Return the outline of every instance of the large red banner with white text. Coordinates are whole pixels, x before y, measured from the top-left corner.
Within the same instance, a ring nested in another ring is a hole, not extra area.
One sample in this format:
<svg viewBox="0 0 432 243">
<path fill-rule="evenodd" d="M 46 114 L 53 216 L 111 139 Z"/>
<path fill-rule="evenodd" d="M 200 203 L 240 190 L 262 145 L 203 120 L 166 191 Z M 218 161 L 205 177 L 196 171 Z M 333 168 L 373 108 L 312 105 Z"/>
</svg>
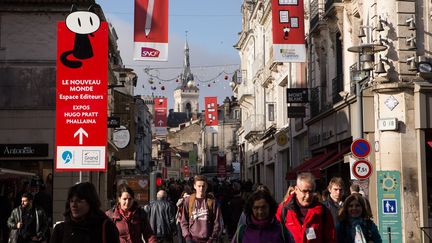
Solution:
<svg viewBox="0 0 432 243">
<path fill-rule="evenodd" d="M 218 110 L 217 97 L 205 97 L 205 118 L 206 126 L 217 126 L 218 124 Z"/>
<path fill-rule="evenodd" d="M 274 62 L 306 62 L 305 34 L 304 33 L 304 8 L 303 0 L 272 0 L 272 20 L 273 46 Z"/>
<path fill-rule="evenodd" d="M 167 131 L 167 98 L 161 98 L 163 97 L 159 98 L 154 98 L 154 107 L 155 111 L 154 116 L 154 123 L 156 130 L 156 134 L 159 135 L 166 135 Z"/>
<path fill-rule="evenodd" d="M 56 88 L 56 163 L 55 170 L 62 171 L 106 170 L 107 121 L 108 57 L 108 26 L 106 22 L 102 22 L 98 30 L 90 34 L 77 34 L 67 28 L 65 22 L 59 22 L 57 28 L 57 65 Z"/>
<path fill-rule="evenodd" d="M 168 0 L 135 0 L 134 21 L 134 60 L 155 61 L 168 61 Z"/>
</svg>

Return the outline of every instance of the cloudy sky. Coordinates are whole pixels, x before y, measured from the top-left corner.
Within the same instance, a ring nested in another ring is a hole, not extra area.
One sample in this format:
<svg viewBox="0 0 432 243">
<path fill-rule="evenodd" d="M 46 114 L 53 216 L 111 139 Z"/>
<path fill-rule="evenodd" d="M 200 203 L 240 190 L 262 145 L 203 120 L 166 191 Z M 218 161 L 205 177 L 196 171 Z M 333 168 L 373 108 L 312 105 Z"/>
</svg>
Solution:
<svg viewBox="0 0 432 243">
<path fill-rule="evenodd" d="M 134 0 L 125 1 L 113 0 L 96 0 L 101 6 L 107 18 L 113 25 L 119 37 L 118 43 L 123 61 L 126 67 L 133 68 L 138 75 L 138 84 L 134 95 L 160 95 L 168 97 L 168 106 L 173 107 L 173 90 L 179 85 L 175 81 L 167 82 L 155 80 L 156 90 L 150 90 L 149 77 L 143 72 L 146 67 L 153 69 L 151 73 L 165 80 L 176 78 L 182 71 L 186 30 L 190 51 L 191 68 L 200 89 L 200 110 L 204 107 L 203 103 L 204 96 L 218 96 L 218 103 L 221 103 L 226 96 L 231 96 L 232 92 L 229 83 L 232 73 L 239 68 L 240 61 L 238 51 L 232 47 L 238 42 L 238 34 L 241 30 L 241 15 L 240 8 L 243 0 L 169 0 L 169 60 L 165 62 L 145 62 L 132 60 L 133 42 L 133 26 Z M 224 72 L 229 74 L 229 79 L 225 81 L 225 74 L 218 76 L 217 75 Z M 209 82 L 199 84 L 198 80 Z M 165 90 L 160 90 L 163 85 Z"/>
</svg>

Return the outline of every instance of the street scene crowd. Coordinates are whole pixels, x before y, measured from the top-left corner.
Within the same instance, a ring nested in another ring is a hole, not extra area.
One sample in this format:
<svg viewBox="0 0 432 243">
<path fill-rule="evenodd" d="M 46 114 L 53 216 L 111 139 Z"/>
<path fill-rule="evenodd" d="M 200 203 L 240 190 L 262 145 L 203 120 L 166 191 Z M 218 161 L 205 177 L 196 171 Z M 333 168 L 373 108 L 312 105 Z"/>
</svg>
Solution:
<svg viewBox="0 0 432 243">
<path fill-rule="evenodd" d="M 21 199 L 12 212 L 4 203 L 1 208 L 2 216 L 2 241 L 12 243 L 33 243 L 38 242 L 65 243 L 74 242 L 85 243 L 90 242 L 113 243 L 168 243 L 177 242 L 181 243 L 224 242 L 238 243 L 243 242 L 298 242 L 353 242 L 358 243 L 383 242 L 375 224 L 368 200 L 360 192 L 358 185 L 350 185 L 350 193 L 344 193 L 345 183 L 341 178 L 335 177 L 330 180 L 326 190 L 322 194 L 316 192 L 315 178 L 311 173 L 305 172 L 297 176 L 296 184 L 289 187 L 283 201 L 277 203 L 265 185 L 255 185 L 250 181 L 220 181 L 216 178 L 209 180 L 204 176 L 198 175 L 187 181 L 167 180 L 157 193 L 156 200 L 140 206 L 134 199 L 134 191 L 126 185 L 120 185 L 117 190 L 116 200 L 112 208 L 104 211 L 101 207 L 101 202 L 93 184 L 86 182 L 78 183 L 69 188 L 64 208 L 63 221 L 57 223 L 52 227 L 52 212 L 46 207 L 50 199 L 40 194 L 34 195 L 24 189 L 17 197 Z"/>
</svg>

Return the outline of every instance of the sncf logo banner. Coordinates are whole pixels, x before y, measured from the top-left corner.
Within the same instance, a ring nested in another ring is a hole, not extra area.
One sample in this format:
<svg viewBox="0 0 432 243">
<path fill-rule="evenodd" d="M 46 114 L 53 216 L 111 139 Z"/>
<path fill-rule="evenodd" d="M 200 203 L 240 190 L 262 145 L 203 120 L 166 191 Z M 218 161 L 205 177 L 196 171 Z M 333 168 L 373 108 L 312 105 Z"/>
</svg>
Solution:
<svg viewBox="0 0 432 243">
<path fill-rule="evenodd" d="M 71 13 L 67 16 L 66 21 L 58 22 L 57 28 L 56 99 L 56 157 L 55 170 L 60 171 L 77 171 L 106 170 L 107 121 L 108 59 L 108 26 L 106 22 L 101 22 L 95 13 L 88 11 L 78 11 L 73 8 Z"/>
<path fill-rule="evenodd" d="M 305 39 L 304 30 L 304 13 L 303 0 L 272 0 L 272 18 L 274 62 L 306 62 L 306 57 Z"/>
<path fill-rule="evenodd" d="M 168 61 L 168 0 L 135 0 L 134 31 L 134 60 L 155 61 Z"/>
<path fill-rule="evenodd" d="M 205 97 L 205 118 L 206 126 L 217 126 L 218 124 L 218 110 L 217 97 Z"/>
</svg>

